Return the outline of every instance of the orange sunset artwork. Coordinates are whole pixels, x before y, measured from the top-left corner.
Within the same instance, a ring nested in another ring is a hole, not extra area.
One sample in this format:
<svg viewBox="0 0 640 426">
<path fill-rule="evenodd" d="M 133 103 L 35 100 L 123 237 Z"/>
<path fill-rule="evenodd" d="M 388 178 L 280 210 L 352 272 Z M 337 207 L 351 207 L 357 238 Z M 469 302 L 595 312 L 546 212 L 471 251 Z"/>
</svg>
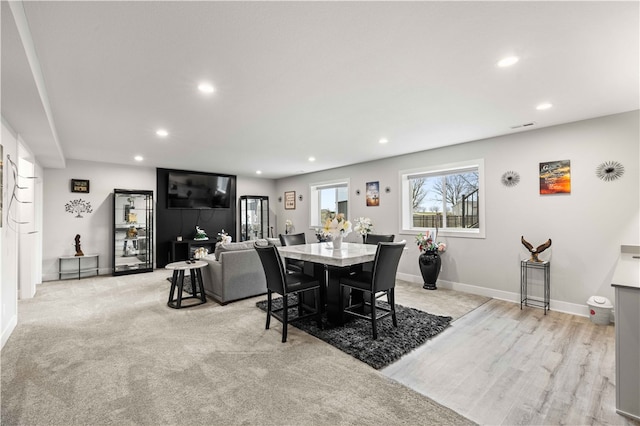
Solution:
<svg viewBox="0 0 640 426">
<path fill-rule="evenodd" d="M 570 160 L 562 160 L 564 161 L 559 161 L 540 163 L 540 171 L 539 175 L 540 185 L 540 194 L 542 195 L 546 194 L 571 193 L 571 185 L 570 164 Z"/>
</svg>

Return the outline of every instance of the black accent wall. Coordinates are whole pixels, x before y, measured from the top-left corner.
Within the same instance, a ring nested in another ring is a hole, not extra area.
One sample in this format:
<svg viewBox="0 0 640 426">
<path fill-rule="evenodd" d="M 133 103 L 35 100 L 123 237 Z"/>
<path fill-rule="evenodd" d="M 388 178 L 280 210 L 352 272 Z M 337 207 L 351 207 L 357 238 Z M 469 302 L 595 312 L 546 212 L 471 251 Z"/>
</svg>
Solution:
<svg viewBox="0 0 640 426">
<path fill-rule="evenodd" d="M 168 173 L 173 171 L 184 172 L 183 170 L 174 170 L 157 168 L 156 235 L 156 268 L 161 268 L 170 262 L 171 241 L 175 241 L 177 236 L 182 236 L 184 240 L 192 239 L 195 234 L 195 225 L 206 231 L 210 241 L 215 242 L 218 233 L 223 229 L 236 241 L 237 200 L 236 193 L 237 178 L 233 175 L 225 175 L 233 178 L 231 185 L 231 208 L 201 209 L 167 209 L 167 193 Z"/>
</svg>

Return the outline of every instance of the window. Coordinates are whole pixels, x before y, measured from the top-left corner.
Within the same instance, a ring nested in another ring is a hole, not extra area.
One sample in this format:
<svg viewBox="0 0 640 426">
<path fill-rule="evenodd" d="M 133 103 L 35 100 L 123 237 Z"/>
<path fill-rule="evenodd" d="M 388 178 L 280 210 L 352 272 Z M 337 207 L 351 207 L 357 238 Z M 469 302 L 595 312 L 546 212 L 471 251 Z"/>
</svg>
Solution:
<svg viewBox="0 0 640 426">
<path fill-rule="evenodd" d="M 310 213 L 310 223 L 312 227 L 321 227 L 330 215 L 338 213 L 344 213 L 348 218 L 348 204 L 349 182 L 347 178 L 342 180 L 334 181 L 317 184 L 312 184 L 310 187 L 311 200 Z"/>
<path fill-rule="evenodd" d="M 421 232 L 427 229 L 439 228 L 440 235 L 454 235 L 476 237 L 484 237 L 484 202 L 482 198 L 483 192 L 483 160 L 476 160 L 467 162 L 401 172 L 402 192 L 402 231 L 407 232 Z"/>
</svg>

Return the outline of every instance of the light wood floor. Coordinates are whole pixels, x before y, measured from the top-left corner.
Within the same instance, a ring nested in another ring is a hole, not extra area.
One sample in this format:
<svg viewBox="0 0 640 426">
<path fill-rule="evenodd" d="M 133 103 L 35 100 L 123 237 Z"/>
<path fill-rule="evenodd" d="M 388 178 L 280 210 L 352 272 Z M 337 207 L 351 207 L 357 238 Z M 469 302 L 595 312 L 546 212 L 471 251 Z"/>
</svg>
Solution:
<svg viewBox="0 0 640 426">
<path fill-rule="evenodd" d="M 615 345 L 614 326 L 595 326 L 589 319 L 551 311 L 544 315 L 542 309 L 526 307 L 522 310 L 518 304 L 493 299 L 468 314 L 453 322 L 452 326 L 415 351 L 380 372 L 404 384 L 482 425 L 639 425 L 615 412 Z"/>
</svg>

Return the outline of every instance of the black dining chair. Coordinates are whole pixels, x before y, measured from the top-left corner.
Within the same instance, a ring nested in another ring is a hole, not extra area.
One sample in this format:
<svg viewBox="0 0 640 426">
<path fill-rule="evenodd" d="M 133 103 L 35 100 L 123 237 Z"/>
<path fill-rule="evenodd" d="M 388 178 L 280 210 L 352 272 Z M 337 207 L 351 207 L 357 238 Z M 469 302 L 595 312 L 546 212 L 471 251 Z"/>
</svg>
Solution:
<svg viewBox="0 0 640 426">
<path fill-rule="evenodd" d="M 344 289 L 363 291 L 365 295 L 362 301 L 352 302 L 342 309 L 342 313 L 370 320 L 372 325 L 373 339 L 377 339 L 377 321 L 391 315 L 394 327 L 398 327 L 395 308 L 395 297 L 394 293 L 398 264 L 406 243 L 405 240 L 397 243 L 391 242 L 379 242 L 373 263 L 373 271 L 365 271 L 340 278 L 340 300 L 344 301 Z M 388 300 L 388 307 L 376 303 L 377 299 L 386 295 Z"/>
<path fill-rule="evenodd" d="M 366 234 L 365 244 L 376 245 L 380 242 L 394 242 L 395 234 Z M 359 267 L 355 269 L 351 272 L 359 272 L 360 268 L 365 271 L 371 271 L 373 267 L 373 262 L 368 262 L 357 266 Z"/>
<path fill-rule="evenodd" d="M 271 315 L 283 323 L 282 342 L 286 342 L 288 323 L 315 316 L 319 327 L 322 327 L 321 319 L 322 293 L 320 289 L 320 282 L 311 276 L 296 272 L 285 273 L 282 261 L 276 246 L 270 243 L 266 245 L 255 242 L 254 247 L 258 254 L 264 269 L 267 285 L 267 316 L 265 329 L 269 329 Z M 302 292 L 313 291 L 314 295 L 313 300 L 316 305 L 312 307 L 302 302 Z M 283 307 L 274 310 L 272 306 L 272 293 L 281 294 Z M 289 319 L 289 309 L 298 307 L 298 316 Z M 288 295 L 296 295 L 297 301 L 294 305 L 289 305 Z"/>
<path fill-rule="evenodd" d="M 365 242 L 365 244 L 368 244 L 377 245 L 378 242 L 393 242 L 396 235 L 392 234 L 367 234 Z"/>
<path fill-rule="evenodd" d="M 304 233 L 297 234 L 279 234 L 279 238 L 282 246 L 301 245 L 306 244 L 306 237 Z M 285 258 L 285 266 L 287 272 L 297 272 L 304 273 L 304 261 L 295 259 L 291 259 Z"/>
</svg>

